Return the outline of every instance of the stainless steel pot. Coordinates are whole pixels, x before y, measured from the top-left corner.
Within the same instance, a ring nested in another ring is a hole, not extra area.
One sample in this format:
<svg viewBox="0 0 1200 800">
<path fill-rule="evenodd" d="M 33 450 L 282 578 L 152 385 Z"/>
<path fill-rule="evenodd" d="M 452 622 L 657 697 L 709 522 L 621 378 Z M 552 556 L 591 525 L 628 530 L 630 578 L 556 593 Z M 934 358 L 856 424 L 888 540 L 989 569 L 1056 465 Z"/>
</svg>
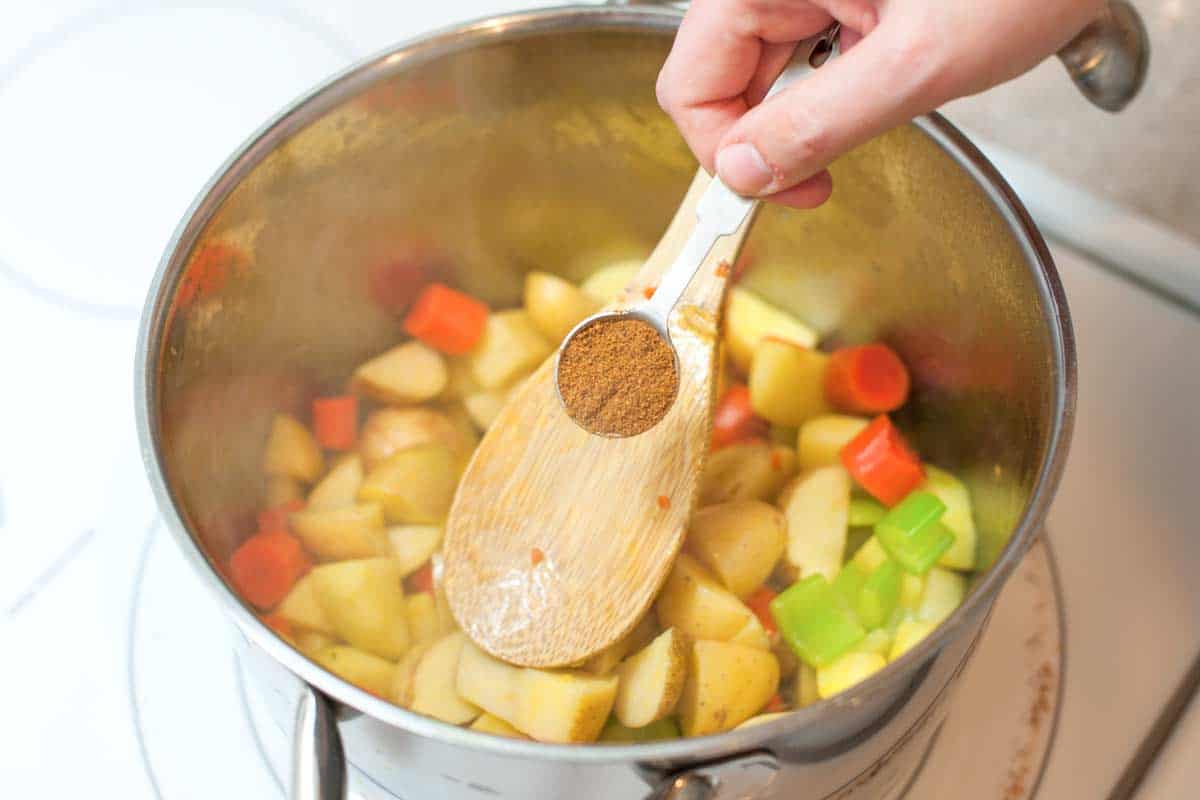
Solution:
<svg viewBox="0 0 1200 800">
<path fill-rule="evenodd" d="M 221 168 L 179 225 L 151 289 L 139 341 L 137 399 L 146 464 L 169 528 L 243 634 L 243 658 L 282 724 L 298 732 L 294 796 L 332 798 L 345 791 L 344 756 L 360 779 L 401 797 L 634 798 L 892 796 L 915 767 L 997 593 L 1036 535 L 1063 467 L 1074 405 L 1074 350 L 1068 313 L 1047 248 L 1015 196 L 977 150 L 942 117 L 931 115 L 868 144 L 836 163 L 834 199 L 814 213 L 766 209 L 748 246 L 749 286 L 844 342 L 883 336 L 913 367 L 916 389 L 905 422 L 925 454 L 962 472 L 974 492 L 985 570 L 958 611 L 920 646 L 853 690 L 776 721 L 711 737 L 634 746 L 556 746 L 485 736 L 404 711 L 328 674 L 272 634 L 226 586 L 220 568 L 262 494 L 259 459 L 270 415 L 340 384 L 351 366 L 396 339 L 398 322 L 369 302 L 369 267 L 414 253 L 443 265 L 446 278 L 500 306 L 518 302 L 522 273 L 534 267 L 578 279 L 606 260 L 646 255 L 666 224 L 695 167 L 691 157 L 653 98 L 654 79 L 680 17 L 674 10 L 582 7 L 501 16 L 433 34 L 381 54 L 329 81 L 269 123 Z"/>
</svg>

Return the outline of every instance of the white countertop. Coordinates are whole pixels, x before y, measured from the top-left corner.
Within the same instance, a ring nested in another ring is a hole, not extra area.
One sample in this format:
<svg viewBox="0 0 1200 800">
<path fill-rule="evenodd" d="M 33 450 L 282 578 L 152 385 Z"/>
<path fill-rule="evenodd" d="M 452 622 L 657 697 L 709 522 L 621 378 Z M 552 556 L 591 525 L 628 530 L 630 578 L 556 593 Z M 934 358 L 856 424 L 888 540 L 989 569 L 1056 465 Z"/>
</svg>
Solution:
<svg viewBox="0 0 1200 800">
<path fill-rule="evenodd" d="M 329 73 L 388 44 L 432 27 L 498 10 L 551 3 L 448 0 L 438 4 L 280 0 L 204 3 L 55 0 L 6 8 L 0 31 L 0 345 L 9 374 L 0 417 L 0 535 L 7 546 L 0 562 L 0 637 L 6 657 L 0 699 L 9 722 L 0 734 L 0 795 L 72 797 L 96 792 L 125 798 L 207 796 L 197 788 L 155 786 L 139 739 L 130 649 L 132 599 L 157 517 L 144 480 L 134 432 L 131 364 L 137 320 L 146 286 L 172 229 L 198 190 L 231 150 L 272 113 Z M 1192 577 L 1200 565 L 1185 473 L 1154 476 L 1155 496 L 1141 490 L 1174 453 L 1200 450 L 1200 427 L 1164 398 L 1196 398 L 1200 368 L 1195 356 L 1172 372 L 1153 363 L 1167 347 L 1194 355 L 1200 320 L 1100 271 L 1086 258 L 1056 247 L 1077 321 L 1081 363 L 1080 425 L 1056 517 L 1074 538 L 1056 546 L 1069 585 L 1091 586 L 1095 594 L 1069 610 L 1068 664 L 1086 652 L 1098 665 L 1081 680 L 1068 673 L 1066 707 L 1093 711 L 1065 720 L 1042 794 L 1072 798 L 1072 771 L 1087 769 L 1096 752 L 1087 739 L 1109 697 L 1143 698 L 1149 707 L 1173 684 L 1178 666 L 1197 654 L 1200 608 Z M 1199 709 L 1185 719 L 1139 796 L 1196 797 L 1200 767 L 1188 754 L 1200 745 Z M 1120 525 L 1123 550 L 1091 555 L 1075 531 L 1083 524 Z M 195 728 L 194 750 L 175 757 L 204 759 L 207 739 L 241 734 L 206 727 L 205 702 L 196 702 L 193 716 L 173 723 Z M 1101 664 L 1105 637 L 1114 651 L 1126 646 L 1145 647 L 1148 666 L 1132 683 L 1117 657 Z M 1140 602 L 1165 611 L 1139 628 L 1105 630 L 1105 620 Z M 181 665 L 176 691 L 203 697 L 206 678 Z M 1090 769 L 1115 774 L 1124 766 L 1115 750 Z M 1189 428 L 1181 431 L 1154 424 L 1176 412 Z M 247 785 L 246 796 L 273 796 L 274 787 Z M 1030 194 L 1031 208 L 1054 209 L 1050 198 Z M 1016 181 L 1019 191 L 1041 192 L 1037 181 Z M 1096 498 L 1097 483 L 1122 489 Z M 1157 713 L 1143 706 L 1134 728 Z M 1134 379 L 1113 375 L 1136 365 Z"/>
</svg>

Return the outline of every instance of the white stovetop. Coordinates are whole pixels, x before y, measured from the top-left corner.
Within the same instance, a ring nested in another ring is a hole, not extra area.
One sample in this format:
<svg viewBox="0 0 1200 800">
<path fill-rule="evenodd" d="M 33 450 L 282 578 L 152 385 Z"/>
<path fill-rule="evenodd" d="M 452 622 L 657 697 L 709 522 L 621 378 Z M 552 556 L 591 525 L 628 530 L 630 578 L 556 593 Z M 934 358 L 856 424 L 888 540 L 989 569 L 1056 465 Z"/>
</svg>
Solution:
<svg viewBox="0 0 1200 800">
<path fill-rule="evenodd" d="M 439 25 L 506 8 L 551 5 L 507 0 L 445 0 L 437 4 L 271 0 L 233 2 L 49 0 L 8 6 L 0 28 L 0 351 L 8 372 L 0 413 L 0 651 L 4 655 L 0 676 L 0 796 L 76 797 L 96 793 L 129 798 L 205 796 L 200 790 L 149 778 L 138 722 L 129 644 L 134 586 L 159 528 L 140 465 L 133 422 L 131 365 L 137 319 L 148 279 L 177 220 L 212 171 L 267 116 L 326 75 L 387 44 Z M 1191 410 L 1200 391 L 1200 320 L 1119 280 L 1071 250 L 1056 246 L 1079 338 L 1081 386 L 1075 446 L 1050 527 L 1067 594 L 1067 671 L 1061 728 L 1039 798 L 1101 797 L 1112 784 L 1163 701 L 1200 650 L 1200 548 L 1192 513 L 1189 454 L 1200 450 L 1200 429 Z M 1200 746 L 1199 709 L 1186 718 L 1138 797 L 1196 796 L 1200 767 L 1187 754 Z M 181 662 L 175 691 L 194 696 L 193 713 L 172 723 L 192 730 L 194 758 L 204 759 L 208 742 L 235 734 L 207 723 L 205 692 L 211 678 Z M 1031 178 L 1017 187 L 1049 224 L 1069 226 L 1050 184 Z M 149 581 L 139 603 L 171 603 L 171 586 Z M 1177 268 L 1200 267 L 1200 256 L 1185 246 L 1155 252 L 1177 254 Z M 1140 270 L 1136 240 L 1124 242 L 1124 269 Z M 278 791 L 248 774 L 246 797 Z"/>
</svg>

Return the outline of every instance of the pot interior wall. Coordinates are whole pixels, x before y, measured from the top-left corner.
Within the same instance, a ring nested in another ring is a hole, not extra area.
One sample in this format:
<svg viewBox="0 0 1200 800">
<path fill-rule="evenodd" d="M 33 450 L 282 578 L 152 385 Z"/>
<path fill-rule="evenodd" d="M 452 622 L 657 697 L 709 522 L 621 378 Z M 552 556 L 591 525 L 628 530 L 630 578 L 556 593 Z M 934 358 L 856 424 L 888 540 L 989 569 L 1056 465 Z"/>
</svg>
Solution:
<svg viewBox="0 0 1200 800">
<path fill-rule="evenodd" d="M 644 257 L 662 232 L 695 169 L 695 162 L 654 99 L 654 78 L 671 42 L 666 34 L 613 30 L 524 36 L 422 61 L 422 51 L 391 66 L 391 75 L 345 97 L 260 159 L 253 148 L 233 168 L 241 177 L 178 259 L 186 262 L 167 320 L 159 360 L 159 432 L 173 495 L 212 557 L 219 560 L 249 531 L 264 488 L 259 462 L 271 413 L 282 407 L 302 411 L 313 393 L 339 391 L 354 364 L 397 341 L 400 323 L 371 302 L 370 272 L 381 264 L 408 259 L 437 264 L 444 278 L 500 307 L 520 303 L 522 274 L 535 268 L 579 279 L 612 259 Z M 980 187 L 915 124 L 870 143 L 836 163 L 834 199 L 815 212 L 766 209 L 746 248 L 746 285 L 817 326 L 832 343 L 884 338 L 902 353 L 914 372 L 916 391 L 903 422 L 933 462 L 962 470 L 974 490 L 984 558 L 990 562 L 1001 551 L 1032 490 L 1046 452 L 1053 410 L 1052 349 L 1037 285 L 1014 234 Z"/>
</svg>

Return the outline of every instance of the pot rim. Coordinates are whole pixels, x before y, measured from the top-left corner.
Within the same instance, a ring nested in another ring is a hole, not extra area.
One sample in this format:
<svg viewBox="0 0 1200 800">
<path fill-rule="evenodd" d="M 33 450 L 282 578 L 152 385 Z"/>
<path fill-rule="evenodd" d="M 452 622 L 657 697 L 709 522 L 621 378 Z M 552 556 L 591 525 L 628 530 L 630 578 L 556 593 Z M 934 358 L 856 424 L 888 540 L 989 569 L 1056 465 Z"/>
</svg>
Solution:
<svg viewBox="0 0 1200 800">
<path fill-rule="evenodd" d="M 592 764 L 636 761 L 644 763 L 707 759 L 750 750 L 858 704 L 858 697 L 888 688 L 899 673 L 911 672 L 933 659 L 944 643 L 989 604 L 1039 533 L 1063 471 L 1073 425 L 1076 390 L 1075 342 L 1065 295 L 1046 243 L 1015 193 L 980 151 L 942 115 L 933 112 L 912 122 L 975 180 L 1015 237 L 1036 282 L 1050 336 L 1054 370 L 1052 423 L 1045 456 L 1030 500 L 1001 555 L 954 613 L 916 647 L 848 692 L 795 711 L 771 722 L 703 737 L 629 745 L 576 745 L 548 744 L 483 734 L 416 714 L 370 694 L 326 671 L 277 636 L 232 592 L 189 530 L 166 479 L 159 437 L 159 391 L 157 369 L 175 287 L 195 240 L 228 195 L 277 145 L 373 82 L 432 60 L 481 45 L 516 40 L 545 33 L 593 30 L 652 34 L 675 31 L 683 13 L 670 7 L 602 6 L 567 6 L 494 15 L 447 27 L 400 42 L 349 67 L 292 102 L 250 136 L 218 169 L 185 213 L 167 245 L 150 286 L 139 326 L 134 379 L 138 434 L 147 475 L 164 520 L 192 568 L 223 602 L 243 635 L 300 678 L 345 705 L 388 724 L 438 741 L 506 756 Z"/>
</svg>

